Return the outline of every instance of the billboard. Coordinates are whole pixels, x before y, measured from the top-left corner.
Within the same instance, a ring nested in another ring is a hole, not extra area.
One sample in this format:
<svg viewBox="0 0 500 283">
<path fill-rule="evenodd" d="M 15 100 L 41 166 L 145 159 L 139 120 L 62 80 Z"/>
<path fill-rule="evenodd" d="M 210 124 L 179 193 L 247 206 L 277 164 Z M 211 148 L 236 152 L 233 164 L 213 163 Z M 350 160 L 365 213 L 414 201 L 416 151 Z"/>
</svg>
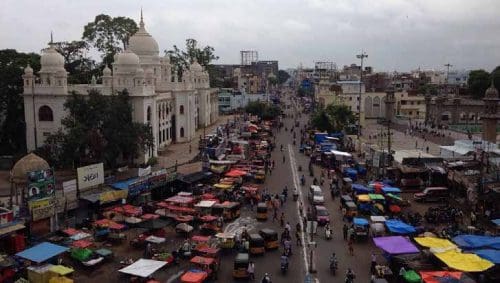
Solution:
<svg viewBox="0 0 500 283">
<path fill-rule="evenodd" d="M 77 168 L 77 173 L 78 187 L 80 190 L 83 189 L 99 185 L 104 183 L 104 174 L 103 163 L 95 164 L 83 167 Z"/>
<path fill-rule="evenodd" d="M 34 201 L 29 202 L 29 208 L 31 212 L 32 216 L 32 220 L 35 221 L 51 217 L 55 214 L 56 202 L 55 198 L 51 197 L 50 198 L 46 198 Z"/>
<path fill-rule="evenodd" d="M 52 168 L 49 169 L 34 171 L 28 173 L 27 190 L 28 188 L 28 201 L 31 201 L 49 197 L 55 197 L 55 183 L 54 172 Z"/>
</svg>

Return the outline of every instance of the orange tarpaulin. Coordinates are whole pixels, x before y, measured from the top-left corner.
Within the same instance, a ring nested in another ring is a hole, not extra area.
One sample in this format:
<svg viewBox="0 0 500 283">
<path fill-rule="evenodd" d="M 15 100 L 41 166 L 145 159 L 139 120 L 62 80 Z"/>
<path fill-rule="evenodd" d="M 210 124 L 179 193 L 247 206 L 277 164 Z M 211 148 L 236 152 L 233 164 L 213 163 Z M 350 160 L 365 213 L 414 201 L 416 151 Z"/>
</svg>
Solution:
<svg viewBox="0 0 500 283">
<path fill-rule="evenodd" d="M 181 276 L 181 282 L 186 283 L 200 283 L 202 282 L 208 277 L 208 273 L 203 271 L 194 269 L 195 270 L 190 270 L 185 273 Z"/>
<path fill-rule="evenodd" d="M 226 176 L 231 177 L 239 177 L 247 175 L 247 172 L 245 171 L 240 170 L 236 169 L 234 169 L 225 174 Z"/>
<path fill-rule="evenodd" d="M 97 226 L 106 227 L 110 229 L 120 230 L 126 227 L 122 224 L 119 224 L 111 220 L 107 219 L 104 218 L 96 221 L 93 223 Z"/>
<path fill-rule="evenodd" d="M 464 272 L 459 272 L 439 271 L 422 271 L 418 272 L 420 273 L 422 280 L 425 283 L 441 283 L 444 278 L 447 278 L 460 279 L 463 273 Z"/>
</svg>

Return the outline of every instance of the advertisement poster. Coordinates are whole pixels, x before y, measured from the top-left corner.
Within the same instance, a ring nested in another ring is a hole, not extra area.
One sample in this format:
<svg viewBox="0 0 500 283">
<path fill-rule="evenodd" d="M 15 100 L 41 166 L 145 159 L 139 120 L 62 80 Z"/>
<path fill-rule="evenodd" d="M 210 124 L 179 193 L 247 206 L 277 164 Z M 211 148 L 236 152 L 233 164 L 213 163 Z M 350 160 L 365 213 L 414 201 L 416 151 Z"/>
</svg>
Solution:
<svg viewBox="0 0 500 283">
<path fill-rule="evenodd" d="M 55 197 L 55 182 L 54 173 L 52 168 L 45 170 L 33 171 L 28 173 L 27 190 L 28 188 L 28 201 L 31 201 L 49 197 Z"/>
<path fill-rule="evenodd" d="M 95 164 L 83 167 L 77 168 L 78 188 L 81 190 L 87 188 L 96 186 L 104 183 L 104 174 L 103 163 Z"/>
<path fill-rule="evenodd" d="M 53 216 L 55 214 L 56 202 L 55 198 L 53 197 L 49 197 L 51 198 L 47 198 L 33 201 L 29 202 L 29 208 L 31 212 L 33 221 L 35 221 Z"/>
</svg>

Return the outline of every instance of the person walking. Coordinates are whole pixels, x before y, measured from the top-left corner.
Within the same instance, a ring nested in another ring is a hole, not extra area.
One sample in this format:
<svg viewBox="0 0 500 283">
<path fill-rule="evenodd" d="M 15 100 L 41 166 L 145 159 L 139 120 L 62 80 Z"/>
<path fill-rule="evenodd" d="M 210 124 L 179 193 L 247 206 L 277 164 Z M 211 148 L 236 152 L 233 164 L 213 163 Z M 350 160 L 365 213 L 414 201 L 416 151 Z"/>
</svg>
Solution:
<svg viewBox="0 0 500 283">
<path fill-rule="evenodd" d="M 376 270 L 377 260 L 375 253 L 372 252 L 371 257 L 371 265 L 370 270 L 371 274 L 375 274 Z"/>
<path fill-rule="evenodd" d="M 278 220 L 277 213 L 277 208 L 273 208 L 273 217 L 272 222 L 275 222 L 273 221 Z"/>
<path fill-rule="evenodd" d="M 353 256 L 354 256 L 353 240 L 351 237 L 348 242 L 348 250 L 350 255 Z"/>
<path fill-rule="evenodd" d="M 296 230 L 296 235 L 295 233 L 296 239 L 296 245 L 298 246 L 302 246 L 301 237 L 301 232 L 298 230 Z"/>
<path fill-rule="evenodd" d="M 249 278 L 250 280 L 254 280 L 255 278 L 255 266 L 253 261 L 250 261 L 247 269 L 247 274 L 248 272 Z"/>
<path fill-rule="evenodd" d="M 345 242 L 347 240 L 348 232 L 348 227 L 346 223 L 345 222 L 342 229 L 343 231 L 343 238 Z"/>
</svg>

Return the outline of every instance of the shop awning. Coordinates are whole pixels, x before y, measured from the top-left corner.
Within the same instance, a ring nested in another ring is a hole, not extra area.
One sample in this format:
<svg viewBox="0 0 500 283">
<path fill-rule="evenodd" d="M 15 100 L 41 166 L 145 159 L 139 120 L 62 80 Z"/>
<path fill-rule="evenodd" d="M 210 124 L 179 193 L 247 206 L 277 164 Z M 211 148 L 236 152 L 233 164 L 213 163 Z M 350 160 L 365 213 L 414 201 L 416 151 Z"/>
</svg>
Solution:
<svg viewBox="0 0 500 283">
<path fill-rule="evenodd" d="M 20 223 L 18 223 L 16 224 L 0 228 L 0 236 L 13 232 L 26 228 L 24 227 L 26 226 Z"/>
<path fill-rule="evenodd" d="M 431 251 L 436 252 L 436 251 L 443 252 L 449 250 L 458 248 L 457 247 L 457 246 L 449 240 L 435 237 L 415 237 L 414 240 L 420 245 L 424 247 L 427 247 L 431 249 Z"/>
<path fill-rule="evenodd" d="M 459 271 L 470 272 L 481 272 L 486 270 L 494 266 L 492 262 L 484 259 L 475 254 L 466 254 L 452 250 L 440 253 L 436 253 L 435 256 L 437 257 L 449 267 Z"/>
<path fill-rule="evenodd" d="M 161 261 L 146 259 L 142 259 L 142 258 L 128 266 L 119 270 L 119 272 L 137 276 L 144 278 L 149 276 L 167 264 L 165 261 Z"/>
<path fill-rule="evenodd" d="M 415 233 L 416 229 L 412 226 L 405 223 L 401 221 L 397 220 L 390 219 L 385 222 L 386 225 L 390 232 L 400 234 L 408 234 Z"/>
<path fill-rule="evenodd" d="M 409 241 L 406 237 L 400 236 L 390 236 L 386 237 L 380 237 L 372 238 L 376 246 L 386 252 L 392 255 L 396 254 L 400 254 L 417 253 L 419 252 L 418 248 Z"/>
<path fill-rule="evenodd" d="M 479 250 L 474 250 L 473 252 L 482 258 L 490 261 L 496 264 L 500 264 L 500 250 L 490 249 L 481 249 Z"/>
<path fill-rule="evenodd" d="M 453 238 L 451 240 L 461 248 L 468 249 L 487 248 L 500 249 L 500 237 L 487 236 L 471 235 L 460 235 Z"/>
<path fill-rule="evenodd" d="M 39 263 L 43 262 L 56 256 L 67 251 L 69 249 L 66 247 L 57 245 L 47 242 L 42 243 L 18 253 L 15 255 L 34 262 Z"/>
</svg>

